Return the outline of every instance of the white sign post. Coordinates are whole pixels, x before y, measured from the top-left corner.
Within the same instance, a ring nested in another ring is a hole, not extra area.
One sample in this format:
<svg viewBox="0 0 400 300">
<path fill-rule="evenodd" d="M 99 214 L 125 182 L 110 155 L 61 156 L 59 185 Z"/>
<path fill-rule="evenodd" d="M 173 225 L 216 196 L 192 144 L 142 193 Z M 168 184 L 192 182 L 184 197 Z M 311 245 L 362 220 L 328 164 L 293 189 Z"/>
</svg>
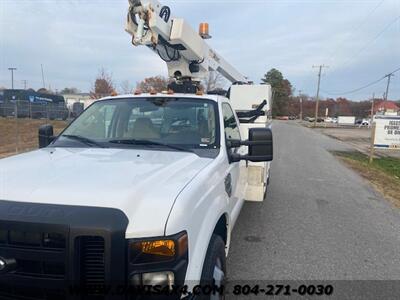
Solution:
<svg viewBox="0 0 400 300">
<path fill-rule="evenodd" d="M 400 150 L 400 117 L 395 116 L 391 117 L 387 116 L 380 116 L 375 118 L 375 125 L 376 129 L 375 130 L 374 147 L 377 149 L 389 149 Z"/>
<path fill-rule="evenodd" d="M 369 158 L 369 162 L 372 163 L 375 151 L 375 149 L 400 150 L 400 116 L 395 116 L 391 117 L 387 116 L 376 116 L 374 121 L 372 119 L 371 145 Z"/>
<path fill-rule="evenodd" d="M 376 132 L 376 124 L 374 121 L 372 124 L 371 137 L 370 144 L 371 142 L 370 148 L 369 163 L 372 164 L 374 157 L 375 149 L 374 145 Z"/>
</svg>

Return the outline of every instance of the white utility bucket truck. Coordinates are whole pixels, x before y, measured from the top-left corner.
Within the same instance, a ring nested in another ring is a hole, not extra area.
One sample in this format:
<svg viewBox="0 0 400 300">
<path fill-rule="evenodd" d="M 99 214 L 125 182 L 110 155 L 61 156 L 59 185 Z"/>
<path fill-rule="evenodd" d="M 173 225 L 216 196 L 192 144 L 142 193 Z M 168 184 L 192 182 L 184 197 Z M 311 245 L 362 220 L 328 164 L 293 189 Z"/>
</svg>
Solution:
<svg viewBox="0 0 400 300">
<path fill-rule="evenodd" d="M 135 94 L 104 98 L 92 104 L 59 135 L 54 137 L 52 125 L 44 125 L 39 130 L 39 150 L 0 160 L 0 298 L 15 299 L 61 299 L 149 299 L 161 292 L 168 293 L 167 299 L 216 299 L 224 297 L 221 293 L 210 293 L 209 283 L 219 291 L 226 277 L 226 259 L 231 239 L 231 233 L 245 200 L 263 201 L 269 177 L 269 164 L 273 157 L 272 133 L 270 127 L 271 90 L 269 85 L 252 85 L 205 42 L 208 37 L 208 24 L 202 24 L 200 34 L 193 30 L 184 20 L 172 17 L 170 8 L 154 0 L 130 0 L 126 30 L 132 37 L 134 46 L 146 46 L 164 60 L 173 81 L 165 93 Z M 227 95 L 203 94 L 199 88 L 201 80 L 208 76 L 210 71 L 219 72 L 233 83 Z"/>
</svg>

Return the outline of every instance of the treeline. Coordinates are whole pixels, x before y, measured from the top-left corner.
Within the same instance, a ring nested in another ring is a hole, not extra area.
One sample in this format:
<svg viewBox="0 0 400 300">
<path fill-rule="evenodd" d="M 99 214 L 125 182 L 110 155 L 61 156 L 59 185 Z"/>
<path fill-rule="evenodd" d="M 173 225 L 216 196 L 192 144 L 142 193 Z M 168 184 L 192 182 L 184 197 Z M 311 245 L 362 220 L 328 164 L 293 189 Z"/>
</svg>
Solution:
<svg viewBox="0 0 400 300">
<path fill-rule="evenodd" d="M 272 108 L 273 116 L 299 116 L 302 107 L 303 117 L 314 117 L 315 115 L 316 99 L 305 94 L 294 96 L 295 91 L 292 86 L 289 80 L 285 78 L 279 70 L 275 69 L 271 69 L 261 80 L 262 83 L 267 83 L 271 85 L 273 90 L 273 106 Z M 321 117 L 327 116 L 331 117 L 344 116 L 355 116 L 358 118 L 367 118 L 370 114 L 372 105 L 371 100 L 359 101 L 354 101 L 341 97 L 335 99 L 331 98 L 323 99 L 319 101 L 319 110 L 318 115 Z M 374 103 L 378 103 L 383 101 L 383 99 L 374 99 Z M 400 101 L 397 102 L 398 106 L 400 106 Z"/>
<path fill-rule="evenodd" d="M 365 118 L 369 116 L 371 112 L 371 100 L 358 102 L 349 100 L 345 98 L 340 98 L 334 99 L 330 98 L 328 99 L 319 101 L 319 111 L 318 115 L 322 117 L 327 116 L 331 117 L 344 116 L 355 116 L 358 118 Z M 301 96 L 291 97 L 287 103 L 288 104 L 286 108 L 280 111 L 277 115 L 293 115 L 298 116 L 301 108 L 301 100 L 302 102 L 303 117 L 314 117 L 315 113 L 316 99 L 304 95 Z M 382 101 L 382 99 L 375 99 L 376 102 Z"/>
<path fill-rule="evenodd" d="M 270 84 L 273 91 L 273 98 L 272 113 L 274 117 L 279 116 L 299 116 L 302 105 L 303 117 L 313 117 L 315 114 L 316 99 L 305 94 L 294 96 L 295 90 L 289 80 L 278 70 L 273 68 L 265 74 L 260 83 Z M 133 93 L 135 89 L 144 93 L 152 91 L 160 92 L 165 91 L 170 80 L 162 76 L 157 76 L 146 78 L 134 85 L 128 80 L 121 82 L 119 86 L 115 84 L 111 74 L 103 68 L 101 68 L 92 86 L 90 93 L 93 98 L 99 98 L 119 93 L 127 94 Z M 355 116 L 358 118 L 365 118 L 369 116 L 371 111 L 371 100 L 361 101 L 352 101 L 342 97 L 334 98 L 321 99 L 319 103 L 319 111 L 318 115 L 321 117 L 327 116 L 331 117 L 344 116 Z M 227 85 L 220 74 L 215 72 L 211 72 L 208 78 L 202 82 L 202 86 L 205 91 L 220 89 L 224 89 Z M 80 92 L 75 88 L 66 88 L 61 93 L 75 93 Z M 375 99 L 376 104 L 383 100 L 381 99 Z M 400 100 L 397 105 L 400 107 Z"/>
</svg>

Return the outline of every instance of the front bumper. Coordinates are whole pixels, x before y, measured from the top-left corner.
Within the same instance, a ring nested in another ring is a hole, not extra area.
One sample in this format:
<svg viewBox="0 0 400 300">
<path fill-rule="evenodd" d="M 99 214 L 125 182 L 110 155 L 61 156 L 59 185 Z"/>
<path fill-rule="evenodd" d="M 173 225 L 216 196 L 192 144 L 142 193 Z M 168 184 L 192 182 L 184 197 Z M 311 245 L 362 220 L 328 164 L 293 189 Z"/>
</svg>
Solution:
<svg viewBox="0 0 400 300">
<path fill-rule="evenodd" d="M 28 294 L 31 299 L 82 299 L 82 297 L 68 295 L 77 292 L 72 287 L 90 287 L 100 285 L 118 284 L 124 285 L 126 281 L 126 247 L 125 232 L 129 221 L 123 212 L 115 209 L 23 203 L 4 201 L 0 201 L 0 257 L 16 259 L 17 267 L 13 270 L 0 274 L 0 299 L 24 299 Z"/>
<path fill-rule="evenodd" d="M 87 299 L 106 300 L 111 299 L 136 299 L 139 297 L 126 294 L 129 275 L 134 269 L 128 262 L 128 243 L 125 237 L 128 220 L 124 213 L 118 209 L 26 203 L 4 201 L 0 201 L 0 259 L 16 259 L 17 265 L 0 273 L 0 300 L 6 299 L 53 300 L 72 299 L 76 300 Z M 143 266 L 136 271 L 150 271 Z M 160 266 L 155 265 L 154 269 L 158 270 Z"/>
</svg>

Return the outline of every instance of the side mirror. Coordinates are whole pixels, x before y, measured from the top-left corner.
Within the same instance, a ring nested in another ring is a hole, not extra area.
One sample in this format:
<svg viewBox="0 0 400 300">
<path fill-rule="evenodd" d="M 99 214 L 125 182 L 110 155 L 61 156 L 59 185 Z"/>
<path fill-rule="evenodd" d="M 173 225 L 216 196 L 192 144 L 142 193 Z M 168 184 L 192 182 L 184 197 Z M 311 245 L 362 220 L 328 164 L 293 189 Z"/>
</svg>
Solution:
<svg viewBox="0 0 400 300">
<path fill-rule="evenodd" d="M 268 128 L 250 128 L 249 131 L 249 141 L 254 143 L 249 144 L 249 160 L 253 162 L 264 162 L 264 161 L 268 162 L 273 160 L 273 139 L 272 130 Z"/>
<path fill-rule="evenodd" d="M 237 162 L 243 160 L 255 162 L 268 162 L 273 160 L 273 135 L 271 129 L 267 128 L 250 128 L 249 131 L 249 141 L 234 141 L 232 140 L 228 141 L 228 147 L 238 147 L 243 145 L 248 146 L 249 150 L 248 155 L 240 155 L 235 153 L 231 155 L 231 162 Z"/>
<path fill-rule="evenodd" d="M 44 148 L 46 147 L 55 139 L 54 134 L 53 126 L 51 125 L 43 125 L 39 127 L 38 135 L 39 141 L 39 148 Z"/>
</svg>

